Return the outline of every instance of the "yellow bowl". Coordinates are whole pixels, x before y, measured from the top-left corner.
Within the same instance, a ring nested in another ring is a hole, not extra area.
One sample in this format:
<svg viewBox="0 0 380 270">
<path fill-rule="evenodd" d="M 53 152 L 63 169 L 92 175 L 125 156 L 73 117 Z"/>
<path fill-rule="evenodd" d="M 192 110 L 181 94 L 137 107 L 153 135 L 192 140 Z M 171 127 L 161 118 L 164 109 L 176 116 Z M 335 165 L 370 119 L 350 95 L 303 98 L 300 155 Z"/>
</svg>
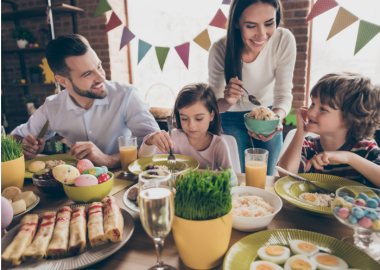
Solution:
<svg viewBox="0 0 380 270">
<path fill-rule="evenodd" d="M 24 178 L 25 164 L 24 155 L 21 156 L 21 157 L 14 160 L 5 162 L 1 162 L 1 191 L 8 187 L 13 186 L 17 187 L 21 189 L 23 187 L 24 183 Z"/>
<path fill-rule="evenodd" d="M 97 185 L 85 187 L 78 187 L 66 185 L 63 185 L 64 190 L 68 198 L 69 198 L 76 203 L 85 203 L 98 202 L 105 198 L 110 192 L 113 186 L 114 182 L 114 176 L 112 172 L 108 172 L 109 177 L 110 175 L 110 179 L 106 182 Z"/>
</svg>

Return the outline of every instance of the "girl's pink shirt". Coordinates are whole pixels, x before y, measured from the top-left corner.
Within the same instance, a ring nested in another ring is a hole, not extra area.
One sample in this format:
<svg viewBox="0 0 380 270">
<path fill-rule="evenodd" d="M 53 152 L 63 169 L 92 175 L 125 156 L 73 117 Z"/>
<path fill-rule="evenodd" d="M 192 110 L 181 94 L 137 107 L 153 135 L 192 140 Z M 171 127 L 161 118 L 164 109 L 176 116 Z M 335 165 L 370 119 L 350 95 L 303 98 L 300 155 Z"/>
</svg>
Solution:
<svg viewBox="0 0 380 270">
<path fill-rule="evenodd" d="M 186 155 L 194 158 L 198 160 L 200 164 L 199 169 L 205 169 L 208 167 L 212 170 L 219 170 L 219 168 L 226 169 L 233 166 L 232 165 L 228 146 L 225 140 L 221 137 L 210 133 L 213 137 L 211 142 L 208 148 L 202 151 L 197 151 L 190 143 L 185 132 L 179 128 L 172 130 L 171 138 L 175 145 L 172 150 L 173 154 Z M 146 138 L 144 141 L 140 148 L 138 156 L 139 158 L 148 157 L 153 155 L 164 154 L 168 154 L 168 152 L 164 153 L 159 150 L 155 145 L 146 145 Z"/>
</svg>

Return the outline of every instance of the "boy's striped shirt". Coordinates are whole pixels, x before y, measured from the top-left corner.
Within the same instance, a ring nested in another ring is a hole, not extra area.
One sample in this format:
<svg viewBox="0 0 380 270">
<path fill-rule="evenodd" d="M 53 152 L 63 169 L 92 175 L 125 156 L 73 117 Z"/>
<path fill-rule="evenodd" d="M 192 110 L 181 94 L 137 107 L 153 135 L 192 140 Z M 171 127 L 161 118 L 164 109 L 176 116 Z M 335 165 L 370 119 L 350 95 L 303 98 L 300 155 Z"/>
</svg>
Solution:
<svg viewBox="0 0 380 270">
<path fill-rule="evenodd" d="M 347 142 L 339 149 L 336 151 L 348 151 L 356 154 L 380 166 L 380 149 L 375 141 L 362 140 L 362 141 L 355 143 L 351 143 Z M 342 177 L 356 181 L 363 184 L 367 186 L 374 186 L 370 181 L 365 178 L 357 171 L 348 164 L 342 164 L 338 165 L 330 165 L 324 166 L 323 170 L 315 169 L 313 165 L 307 173 L 312 173 L 327 174 Z M 311 158 L 320 153 L 324 151 L 320 143 L 320 136 L 315 137 L 307 136 L 303 142 L 301 158 L 299 169 L 299 173 L 304 173 L 304 169 L 307 163 Z"/>
</svg>

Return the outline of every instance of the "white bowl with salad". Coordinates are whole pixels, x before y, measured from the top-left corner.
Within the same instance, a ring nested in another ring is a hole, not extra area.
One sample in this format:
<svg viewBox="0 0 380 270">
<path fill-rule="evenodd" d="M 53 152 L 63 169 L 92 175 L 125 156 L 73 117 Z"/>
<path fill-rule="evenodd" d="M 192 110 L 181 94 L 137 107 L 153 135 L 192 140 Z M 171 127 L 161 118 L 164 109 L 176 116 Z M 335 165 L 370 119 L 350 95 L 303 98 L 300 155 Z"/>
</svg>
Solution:
<svg viewBox="0 0 380 270">
<path fill-rule="evenodd" d="M 279 196 L 271 192 L 258 188 L 246 186 L 239 186 L 231 189 L 232 199 L 232 204 L 233 222 L 232 227 L 237 230 L 247 232 L 257 231 L 263 229 L 268 226 L 276 214 L 281 210 L 283 203 Z"/>
</svg>

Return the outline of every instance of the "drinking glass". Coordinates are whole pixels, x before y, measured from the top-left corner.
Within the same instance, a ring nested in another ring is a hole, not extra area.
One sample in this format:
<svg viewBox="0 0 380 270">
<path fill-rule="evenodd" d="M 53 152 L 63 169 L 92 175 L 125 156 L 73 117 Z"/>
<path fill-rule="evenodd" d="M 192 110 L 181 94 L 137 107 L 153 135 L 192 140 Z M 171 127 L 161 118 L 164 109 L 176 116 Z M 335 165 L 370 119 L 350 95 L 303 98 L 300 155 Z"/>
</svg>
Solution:
<svg viewBox="0 0 380 270">
<path fill-rule="evenodd" d="M 169 265 L 165 265 L 161 256 L 165 238 L 170 232 L 174 216 L 174 198 L 172 188 L 171 174 L 169 171 L 159 170 L 148 170 L 139 174 L 139 200 L 140 218 L 143 226 L 146 232 L 154 241 L 156 247 L 157 257 L 157 264 L 148 270 L 176 270 L 175 268 Z"/>
<path fill-rule="evenodd" d="M 249 186 L 265 189 L 267 168 L 268 156 L 268 150 L 257 148 L 249 148 L 245 150 L 245 167 L 246 185 Z"/>
<path fill-rule="evenodd" d="M 137 137 L 123 136 L 122 136 L 118 138 L 118 140 L 120 155 L 122 170 L 124 174 L 128 174 L 129 170 L 128 169 L 129 164 L 136 160 L 137 160 Z"/>
</svg>

